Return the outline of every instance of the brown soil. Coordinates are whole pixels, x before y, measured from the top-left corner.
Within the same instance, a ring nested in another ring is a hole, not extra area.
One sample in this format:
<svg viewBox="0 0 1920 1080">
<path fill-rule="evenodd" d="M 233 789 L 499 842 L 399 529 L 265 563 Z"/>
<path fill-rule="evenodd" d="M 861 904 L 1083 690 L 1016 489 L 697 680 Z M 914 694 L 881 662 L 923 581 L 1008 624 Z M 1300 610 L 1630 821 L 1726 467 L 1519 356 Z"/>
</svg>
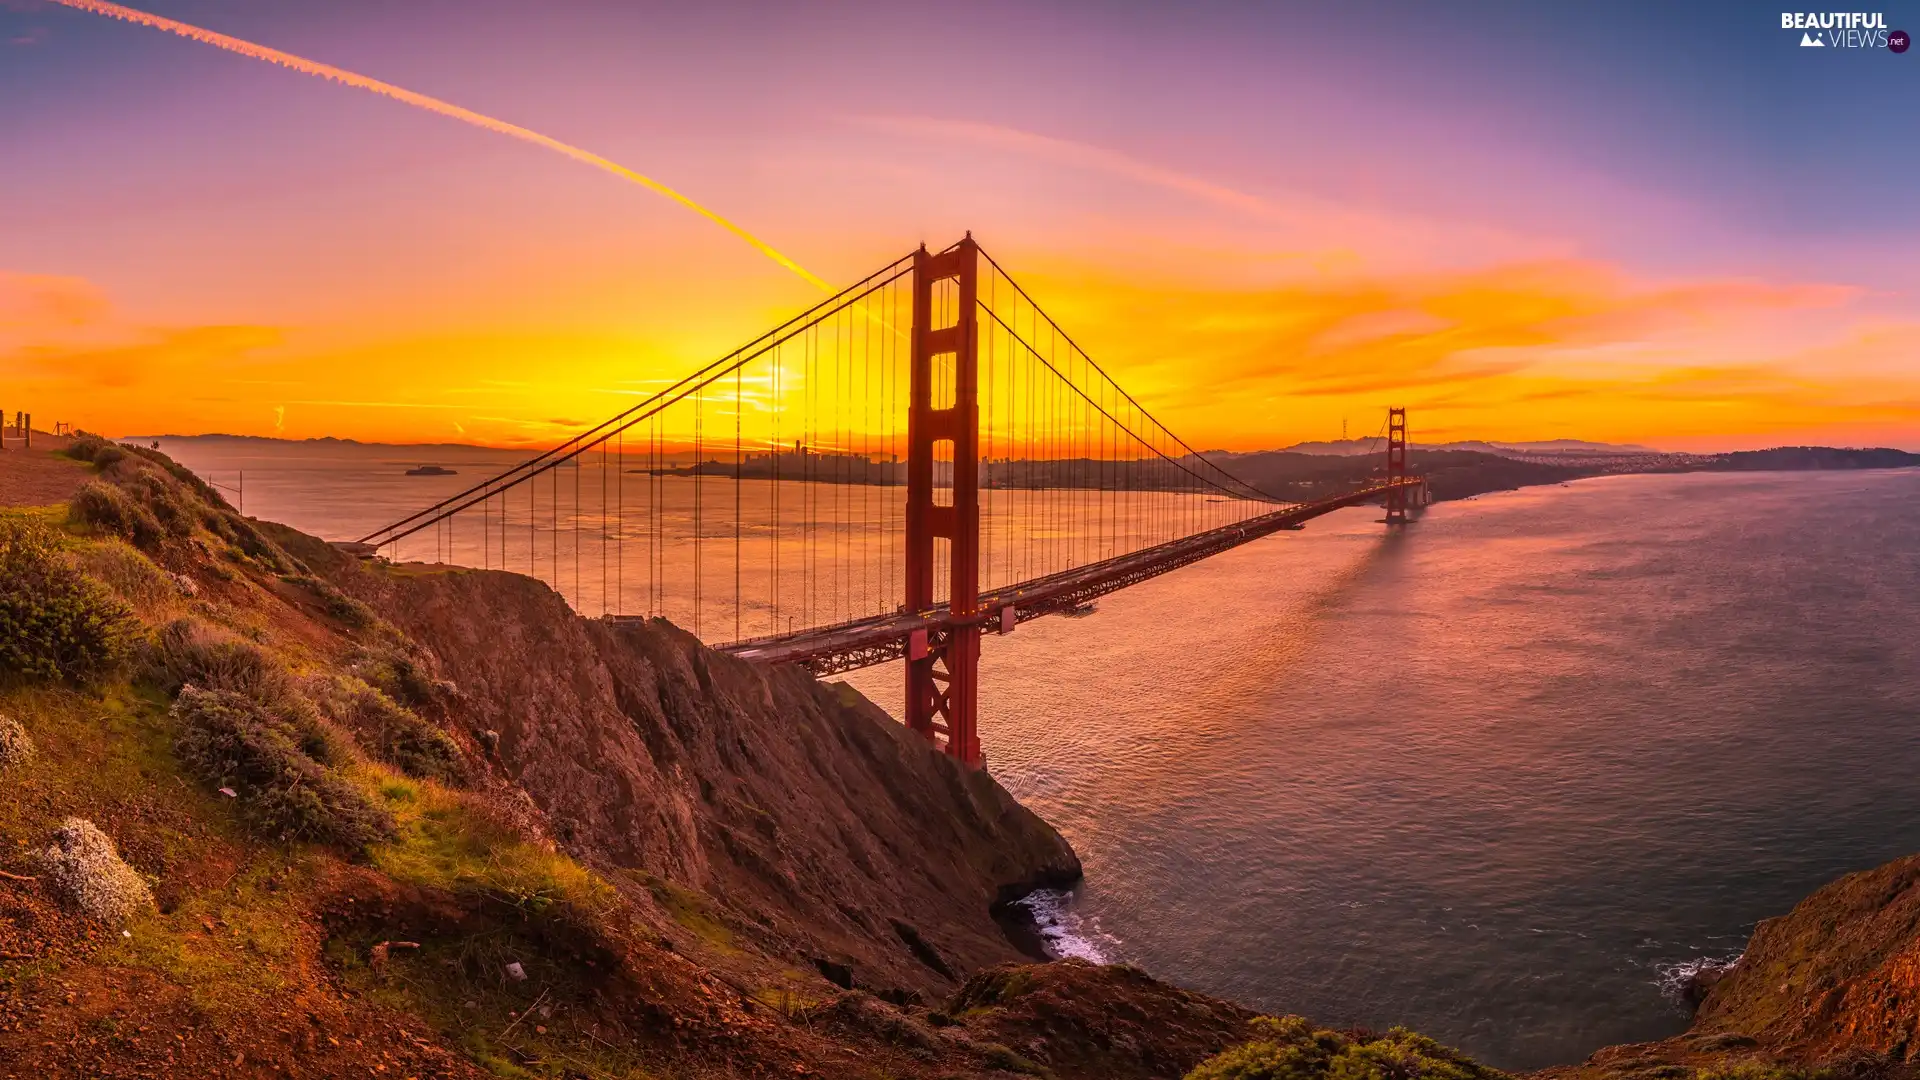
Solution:
<svg viewBox="0 0 1920 1080">
<path fill-rule="evenodd" d="M 61 454 L 72 440 L 35 431 L 31 448 L 22 448 L 17 437 L 8 437 L 4 451 L 0 449 L 0 507 L 46 506 L 66 502 L 89 476 L 88 467 Z"/>
<path fill-rule="evenodd" d="M 796 668 L 766 670 L 713 652 L 665 621 L 618 625 L 575 617 L 556 594 L 537 581 L 506 573 L 460 570 L 384 572 L 342 562 L 332 567 L 334 581 L 372 604 L 433 654 L 439 672 L 459 689 L 448 711 L 453 724 L 478 743 L 497 733 L 497 764 L 533 800 L 563 847 L 595 865 L 643 874 L 656 898 L 672 909 L 672 889 L 691 890 L 709 899 L 711 909 L 691 927 L 667 928 L 677 947 L 704 950 L 709 961 L 758 978 L 768 974 L 754 956 L 810 972 L 828 963 L 850 969 L 853 984 L 899 999 L 939 1000 L 979 967 L 1023 958 L 991 916 L 992 906 L 1037 884 L 1069 884 L 1080 876 L 1078 859 L 1056 832 L 1010 797 L 987 773 L 961 768 L 846 687 L 823 685 Z"/>
<path fill-rule="evenodd" d="M 150 968 L 114 961 L 129 938 L 51 902 L 32 882 L 0 878 L 0 1078 L 97 1077 L 160 1078 L 331 1076 L 401 1076 L 463 1078 L 486 1076 L 440 1043 L 419 1020 L 347 998 L 323 982 L 305 986 L 265 1007 L 236 1012 L 219 1002 L 199 1001 L 182 983 Z M 196 936 L 212 947 L 224 946 L 232 936 L 211 920 Z"/>
<path fill-rule="evenodd" d="M 228 799 L 182 770 L 168 698 L 135 667 L 108 685 L 77 688 L 0 681 L 0 709 L 29 730 L 39 754 L 0 774 L 0 1077 L 81 1077 L 756 1077 L 1170 1079 L 1247 1036 L 1248 1011 L 1117 966 L 1021 965 L 990 909 L 1033 884 L 1069 882 L 1080 870 L 1068 844 L 982 772 L 960 769 L 848 689 L 718 656 L 668 624 L 617 625 L 577 617 L 544 585 L 508 574 L 360 563 L 291 530 L 261 526 L 278 548 L 252 557 L 202 530 L 150 552 L 156 563 L 194 584 L 149 595 L 135 606 L 150 629 L 185 615 L 217 626 L 305 676 L 339 676 L 376 655 L 418 664 L 430 689 L 417 707 L 479 763 L 470 790 L 408 780 L 359 754 L 340 771 L 405 824 L 361 856 L 257 836 Z M 1557 1080 L 1686 1080 L 1695 1069 L 1754 1061 L 1844 1065 L 1834 1080 L 1907 1077 L 1920 1045 L 1920 858 L 1838 881 L 1757 931 L 1744 961 L 1708 993 L 1693 1032 L 1661 1043 L 1605 1048 L 1587 1062 L 1539 1074 Z M 31 854 L 69 814 L 95 821 L 152 886 L 158 908 L 121 931 L 68 912 L 44 889 Z M 69 491 L 92 473 L 76 462 L 10 450 L 0 454 L 0 493 Z M 343 622 L 308 570 L 375 607 L 386 623 Z M 99 474 L 114 483 L 152 465 L 131 458 Z M 228 522 L 227 509 L 202 500 L 190 520 Z"/>
<path fill-rule="evenodd" d="M 970 1037 L 1001 1043 L 1059 1075 L 1134 1080 L 1181 1076 L 1208 1057 L 1249 1038 L 1248 1021 L 1257 1014 L 1219 999 L 1179 989 L 1128 966 L 1100 966 L 1071 958 L 1050 964 L 1000 967 L 976 975 L 947 1007 L 964 1022 Z"/>
<path fill-rule="evenodd" d="M 183 774 L 166 696 L 139 677 L 80 690 L 0 680 L 0 709 L 27 726 L 39 755 L 0 776 L 0 975 L 0 1076 L 593 1076 L 1001 1076 L 1008 1051 L 962 1034 L 914 1040 L 924 1014 L 839 988 L 827 975 L 904 1000 L 942 1000 L 974 967 L 1016 957 L 988 911 L 1005 889 L 1071 878 L 1079 869 L 1066 843 L 983 774 L 961 770 L 854 695 L 790 671 L 765 673 L 716 656 L 668 625 L 620 630 L 576 617 L 538 583 L 505 575 L 362 567 L 309 537 L 262 526 L 286 554 L 261 562 L 202 532 L 148 552 L 160 566 L 194 583 L 135 604 L 149 628 L 186 616 L 220 627 L 308 675 L 347 670 L 369 654 L 409 656 L 459 689 L 421 706 L 483 764 L 476 793 L 367 779 L 391 799 L 433 799 L 408 836 L 368 856 L 413 876 L 414 884 L 321 847 L 270 842 L 250 833 L 233 802 Z M 31 854 L 69 814 L 95 821 L 151 884 L 159 909 L 120 931 L 67 912 L 43 887 Z M 132 457 L 100 473 L 52 456 L 0 453 L 0 485 L 17 493 L 55 467 L 75 485 L 90 475 L 125 483 L 153 467 Z M 343 625 L 315 589 L 293 583 L 308 569 L 334 575 L 380 605 L 399 627 Z M 590 879 L 553 842 L 598 869 L 605 899 L 588 904 L 537 882 Z M 867 1018 L 851 1035 L 834 1036 L 822 1010 Z M 174 498 L 200 498 L 175 481 Z"/>
</svg>

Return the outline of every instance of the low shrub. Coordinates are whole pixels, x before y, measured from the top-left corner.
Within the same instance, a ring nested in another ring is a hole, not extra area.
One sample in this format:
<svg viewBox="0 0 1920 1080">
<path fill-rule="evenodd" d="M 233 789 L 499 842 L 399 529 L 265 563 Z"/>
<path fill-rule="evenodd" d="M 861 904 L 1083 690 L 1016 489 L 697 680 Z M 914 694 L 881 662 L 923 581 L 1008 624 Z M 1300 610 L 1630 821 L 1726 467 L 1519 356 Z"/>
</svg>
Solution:
<svg viewBox="0 0 1920 1080">
<path fill-rule="evenodd" d="M 469 764 L 457 744 L 445 732 L 359 678 L 325 677 L 310 687 L 329 717 L 354 732 L 363 748 L 412 777 L 450 784 L 464 784 L 470 776 Z"/>
<path fill-rule="evenodd" d="M 167 531 L 155 516 L 120 487 L 102 480 L 94 479 L 82 484 L 69 502 L 69 515 L 72 520 L 90 527 L 104 534 L 122 538 L 145 550 L 154 550 L 167 538 Z"/>
<path fill-rule="evenodd" d="M 100 468 L 104 469 L 126 458 L 128 454 L 125 448 L 100 436 L 91 434 L 82 434 L 64 451 L 68 456 L 77 460 L 93 463 Z"/>
<path fill-rule="evenodd" d="M 1186 1080 L 1506 1080 L 1506 1076 L 1428 1038 L 1403 1028 L 1394 1028 L 1381 1035 L 1316 1030 L 1300 1016 L 1260 1017 L 1251 1022 L 1256 1038 L 1206 1060 L 1187 1074 Z"/>
<path fill-rule="evenodd" d="M 120 858 L 112 840 L 88 820 L 76 817 L 67 819 L 55 833 L 53 845 L 40 854 L 41 869 L 50 889 L 63 901 L 97 919 L 116 926 L 152 909 L 155 903 L 147 883 Z"/>
<path fill-rule="evenodd" d="M 287 667 L 253 642 L 245 641 L 196 619 L 182 618 L 170 623 L 157 635 L 150 656 L 154 677 L 168 693 L 181 693 L 189 687 L 205 691 L 221 691 L 240 695 L 272 715 L 294 735 L 302 752 L 324 764 L 338 764 L 349 757 L 322 723 L 318 711 Z"/>
<path fill-rule="evenodd" d="M 123 482 L 128 493 L 151 513 L 169 538 L 184 538 L 192 535 L 197 514 L 192 505 L 192 497 L 160 472 L 144 466 Z"/>
<path fill-rule="evenodd" d="M 322 601 L 328 614 L 343 624 L 353 629 L 364 629 L 377 623 L 378 616 L 368 605 L 344 593 L 327 581 L 310 575 L 282 575 L 282 580 L 311 592 Z"/>
<path fill-rule="evenodd" d="M 138 606 L 151 607 L 181 595 L 175 579 L 157 566 L 143 553 L 118 538 L 111 538 L 89 545 L 80 555 L 80 567 L 90 576 L 101 581 L 121 597 Z"/>
<path fill-rule="evenodd" d="M 250 559 L 265 568 L 277 573 L 290 573 L 295 569 L 279 550 L 259 533 L 250 522 L 229 510 L 211 510 L 202 515 L 202 523 L 208 530 L 231 543 L 229 558 L 236 553 L 243 559 Z"/>
<path fill-rule="evenodd" d="M 389 646 L 360 649 L 349 661 L 349 670 L 361 679 L 377 688 L 395 701 L 414 709 L 427 708 L 439 704 L 443 693 L 442 688 L 422 664 L 400 648 Z"/>
<path fill-rule="evenodd" d="M 273 701 L 298 693 L 292 676 L 283 665 L 258 646 L 195 618 L 180 618 L 167 625 L 157 637 L 152 651 L 157 673 L 168 693 L 178 692 L 183 686 L 232 691 L 263 701 Z"/>
<path fill-rule="evenodd" d="M 0 669 L 35 679 L 87 682 L 117 668 L 138 634 L 129 606 L 75 568 L 60 550 L 58 535 L 49 527 L 32 521 L 0 522 Z"/>
<path fill-rule="evenodd" d="M 378 616 L 370 606 L 335 589 L 327 597 L 327 610 L 330 616 L 352 629 L 364 629 L 374 626 L 378 621 Z"/>
<path fill-rule="evenodd" d="M 284 719 L 252 699 L 233 691 L 184 688 L 172 710 L 182 729 L 175 747 L 185 765 L 206 784 L 235 790 L 242 816 L 262 834 L 283 839 L 326 843 L 357 852 L 395 832 L 392 818 L 352 784 L 316 760 L 302 746 L 301 733 Z"/>
<path fill-rule="evenodd" d="M 65 451 L 67 456 L 76 460 L 92 462 L 99 449 L 109 444 L 107 440 L 100 436 L 81 431 Z"/>
<path fill-rule="evenodd" d="M 190 470 L 174 461 L 164 453 L 158 450 L 133 444 L 122 444 L 121 449 L 153 463 L 182 484 L 207 505 L 222 509 L 233 509 L 224 498 L 211 484 Z"/>
</svg>

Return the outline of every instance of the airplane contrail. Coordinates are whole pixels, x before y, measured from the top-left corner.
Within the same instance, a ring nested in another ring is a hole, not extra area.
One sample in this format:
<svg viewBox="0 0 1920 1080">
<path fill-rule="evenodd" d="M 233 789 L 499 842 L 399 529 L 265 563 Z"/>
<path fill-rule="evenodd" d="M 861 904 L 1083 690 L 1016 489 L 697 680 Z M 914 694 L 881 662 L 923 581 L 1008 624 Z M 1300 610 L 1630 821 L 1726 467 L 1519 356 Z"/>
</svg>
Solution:
<svg viewBox="0 0 1920 1080">
<path fill-rule="evenodd" d="M 535 144 L 597 168 L 656 192 L 718 225 L 781 266 L 827 292 L 835 291 L 831 285 L 737 224 L 669 186 L 598 155 L 531 130 L 379 80 L 206 29 L 103 0 L 51 0 L 63 6 L 161 30 L 248 57 L 258 59 L 384 96 L 493 132 Z"/>
</svg>

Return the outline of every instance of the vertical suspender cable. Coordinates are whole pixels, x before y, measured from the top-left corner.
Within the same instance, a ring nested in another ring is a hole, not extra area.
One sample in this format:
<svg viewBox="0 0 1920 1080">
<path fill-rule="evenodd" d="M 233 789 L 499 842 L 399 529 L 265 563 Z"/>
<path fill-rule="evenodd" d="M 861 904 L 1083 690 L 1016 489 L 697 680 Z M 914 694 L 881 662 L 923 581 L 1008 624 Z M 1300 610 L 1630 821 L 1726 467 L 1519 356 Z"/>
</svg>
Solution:
<svg viewBox="0 0 1920 1080">
<path fill-rule="evenodd" d="M 742 565 L 741 561 L 743 532 L 742 519 L 743 502 L 742 497 L 743 469 L 742 444 L 742 417 L 743 405 L 741 368 L 736 367 L 734 392 L 735 436 L 734 454 L 735 458 L 734 483 L 734 640 L 742 639 Z"/>
</svg>

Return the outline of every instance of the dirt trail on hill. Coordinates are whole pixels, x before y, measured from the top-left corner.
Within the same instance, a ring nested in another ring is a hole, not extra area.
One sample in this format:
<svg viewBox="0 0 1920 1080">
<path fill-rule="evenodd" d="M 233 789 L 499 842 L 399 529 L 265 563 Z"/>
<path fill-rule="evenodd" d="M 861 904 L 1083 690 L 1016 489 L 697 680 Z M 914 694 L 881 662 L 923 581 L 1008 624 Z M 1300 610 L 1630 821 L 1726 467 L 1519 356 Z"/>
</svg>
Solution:
<svg viewBox="0 0 1920 1080">
<path fill-rule="evenodd" d="M 0 455 L 5 467 L 0 469 L 0 506 L 11 507 L 45 506 L 65 502 L 90 475 L 85 465 L 58 454 L 72 441 L 35 431 L 32 448 L 23 448 L 17 437 L 10 434 Z"/>
</svg>

